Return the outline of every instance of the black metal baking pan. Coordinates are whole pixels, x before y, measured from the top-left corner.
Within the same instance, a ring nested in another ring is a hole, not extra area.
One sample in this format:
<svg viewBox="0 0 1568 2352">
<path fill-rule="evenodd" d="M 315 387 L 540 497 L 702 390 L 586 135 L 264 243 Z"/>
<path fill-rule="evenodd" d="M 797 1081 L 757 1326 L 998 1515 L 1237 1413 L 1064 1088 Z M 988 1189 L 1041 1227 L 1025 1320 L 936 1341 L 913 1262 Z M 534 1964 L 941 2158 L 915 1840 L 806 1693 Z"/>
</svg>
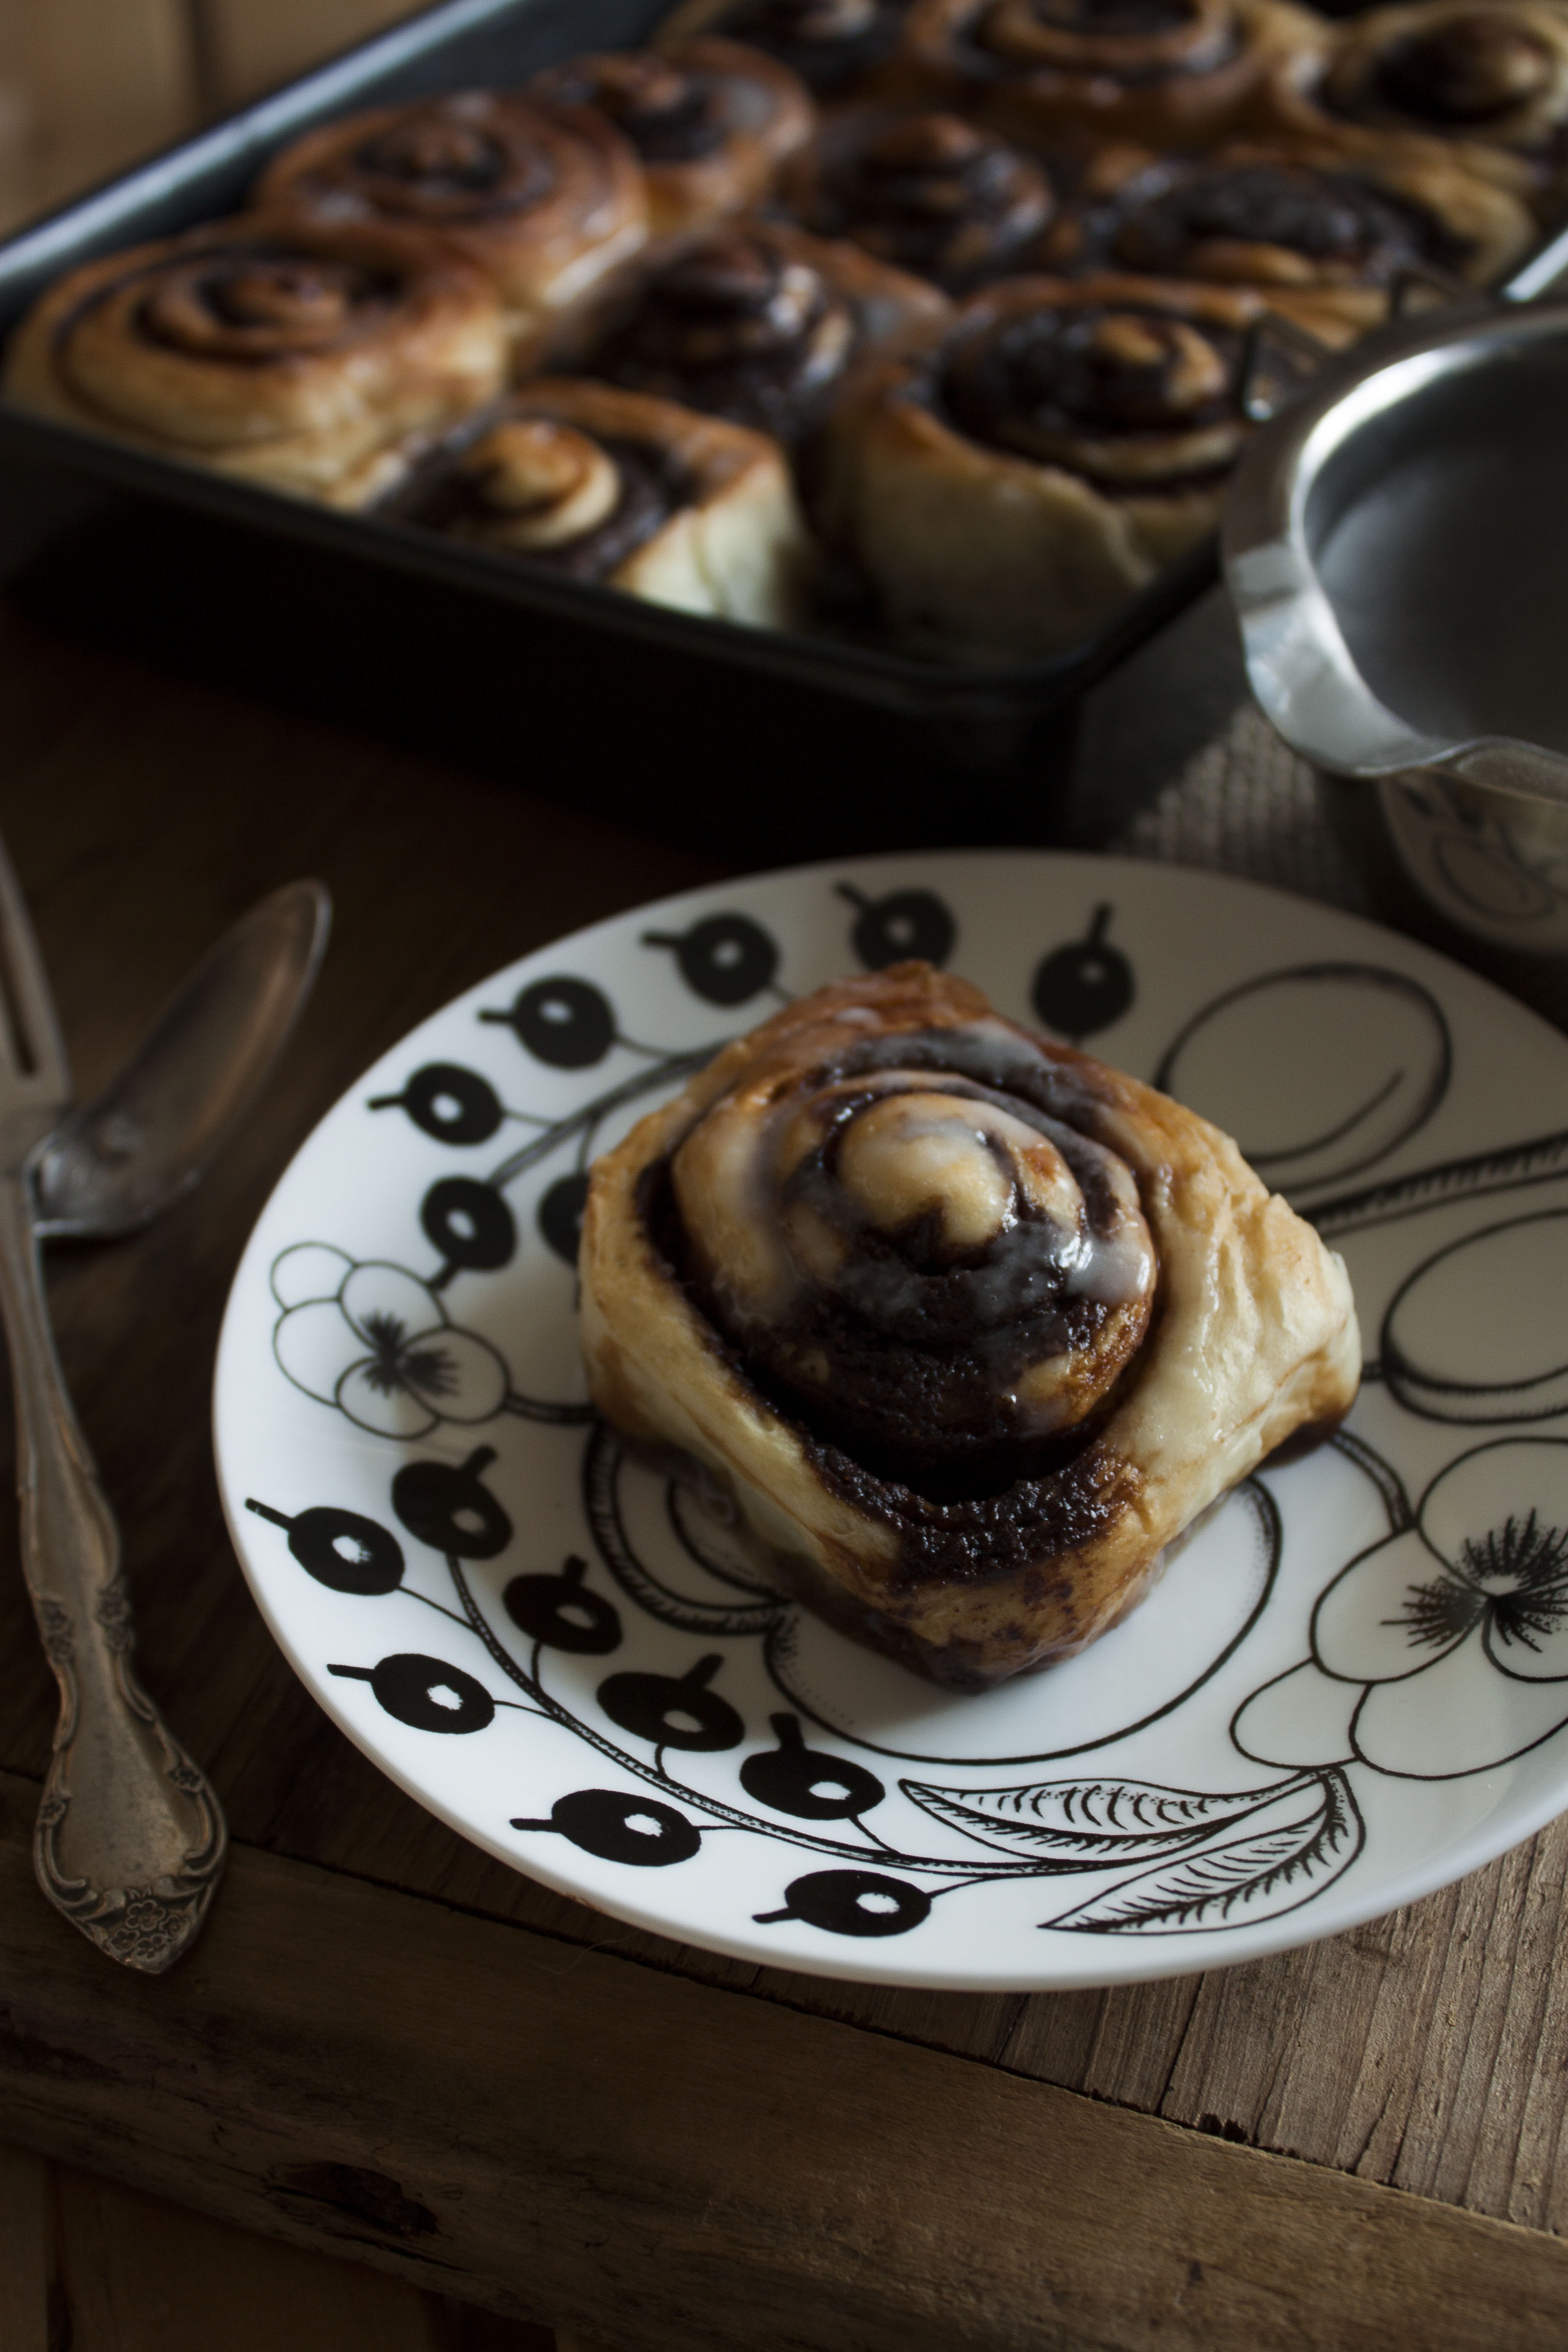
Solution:
<svg viewBox="0 0 1568 2352">
<path fill-rule="evenodd" d="M 1022 722 L 1070 702 L 1185 604 L 1215 576 L 1214 551 L 1206 546 L 1171 569 L 1084 643 L 1046 661 L 989 668 L 951 667 L 825 637 L 775 634 L 649 605 L 608 588 L 564 580 L 376 515 L 336 513 L 37 417 L 0 401 L 0 465 L 86 474 L 144 500 L 171 501 L 226 522 L 387 565 L 426 581 L 673 652 L 694 654 L 914 717 L 985 730 Z M 76 201 L 0 246 L 0 337 L 50 282 L 78 264 L 237 209 L 269 155 L 314 125 L 352 110 L 441 89 L 519 82 L 552 60 L 583 48 L 637 45 L 668 12 L 668 0 L 447 0 Z"/>
</svg>

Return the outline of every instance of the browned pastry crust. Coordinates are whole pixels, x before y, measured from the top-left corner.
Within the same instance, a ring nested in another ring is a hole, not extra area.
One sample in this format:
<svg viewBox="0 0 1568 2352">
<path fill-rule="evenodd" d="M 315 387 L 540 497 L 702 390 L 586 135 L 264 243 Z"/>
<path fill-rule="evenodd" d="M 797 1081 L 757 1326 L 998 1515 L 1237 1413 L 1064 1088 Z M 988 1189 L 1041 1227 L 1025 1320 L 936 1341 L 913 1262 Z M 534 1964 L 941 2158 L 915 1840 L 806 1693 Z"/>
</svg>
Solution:
<svg viewBox="0 0 1568 2352">
<path fill-rule="evenodd" d="M 427 440 L 493 396 L 505 378 L 507 340 L 503 315 L 489 280 L 460 258 L 380 226 L 330 226 L 251 214 L 103 258 L 70 273 L 47 290 L 10 340 L 4 386 L 13 399 L 43 414 L 286 492 L 355 507 L 387 489 Z"/>
<path fill-rule="evenodd" d="M 785 171 L 779 199 L 805 227 L 816 235 L 847 237 L 882 261 L 926 277 L 955 294 L 1018 267 L 1054 215 L 1057 196 L 1045 164 L 956 114 L 932 110 L 840 109 Z"/>
<path fill-rule="evenodd" d="M 898 351 L 942 331 L 952 307 L 937 288 L 881 263 L 848 242 L 819 239 L 784 224 L 748 221 L 712 233 L 646 277 L 608 320 L 583 363 L 584 372 L 791 439 L 815 424 L 836 394 L 853 362 L 868 352 Z"/>
<path fill-rule="evenodd" d="M 253 201 L 333 222 L 384 222 L 459 253 L 492 278 L 521 336 L 533 335 L 585 296 L 645 242 L 647 232 L 647 196 L 635 151 L 604 115 L 549 105 L 517 92 L 468 91 L 344 116 L 307 134 L 276 157 L 258 183 Z"/>
<path fill-rule="evenodd" d="M 683 0 L 659 30 L 658 47 L 682 43 L 698 34 L 719 33 L 773 56 L 800 78 L 821 103 L 896 90 L 904 79 L 900 44 L 910 0 Z"/>
<path fill-rule="evenodd" d="M 820 521 L 874 583 L 889 626 L 917 647 L 973 659 L 1031 659 L 1082 639 L 1215 524 L 1225 478 L 1247 430 L 1239 398 L 1247 334 L 1265 308 L 1251 290 L 1110 275 L 1069 281 L 1042 278 L 1005 280 L 961 306 L 950 334 L 919 352 L 858 370 L 824 432 Z"/>
<path fill-rule="evenodd" d="M 1382 7 L 1333 28 L 1329 45 L 1317 56 L 1304 51 L 1273 60 L 1253 102 L 1258 126 L 1367 150 L 1394 132 L 1437 141 L 1468 171 L 1525 196 L 1560 182 L 1568 130 L 1568 10 L 1550 0 L 1414 0 L 1414 4 Z"/>
<path fill-rule="evenodd" d="M 1279 57 L 1318 53 L 1332 36 L 1321 20 L 1285 0 L 914 0 L 906 28 L 905 52 L 932 99 L 949 98 L 1025 144 L 1035 140 L 1132 141 L 1160 149 L 1201 143 L 1222 135 L 1243 117 L 1260 78 Z"/>
<path fill-rule="evenodd" d="M 1108 151 L 1089 169 L 1075 203 L 1044 240 L 1044 257 L 1058 268 L 1115 269 L 1255 289 L 1278 311 L 1331 343 L 1343 343 L 1382 321 L 1403 274 L 1427 269 L 1481 287 L 1494 284 L 1522 258 L 1536 237 L 1533 220 L 1525 205 L 1490 182 L 1477 179 L 1432 142 L 1392 141 L 1362 156 L 1319 142 L 1237 143 L 1199 157 L 1156 159 L 1130 150 Z"/>
<path fill-rule="evenodd" d="M 698 228 L 755 205 L 769 193 L 782 163 L 810 138 L 816 117 L 810 95 L 797 75 L 762 50 L 718 38 L 700 38 L 653 50 L 586 53 L 538 74 L 529 87 L 535 95 L 558 105 L 595 108 L 610 118 L 633 146 L 644 169 L 654 235 L 666 236 Z"/>
<path fill-rule="evenodd" d="M 542 377 L 513 395 L 397 502 L 400 514 L 492 550 L 521 556 L 567 576 L 603 583 L 653 603 L 763 626 L 787 627 L 795 620 L 808 564 L 808 541 L 783 452 L 772 438 L 661 400 L 598 383 Z"/>
<path fill-rule="evenodd" d="M 998 1018 L 977 989 L 918 963 L 820 990 L 737 1041 L 594 1168 L 580 1255 L 584 1345 L 595 1402 L 633 1439 L 681 1448 L 727 1485 L 747 1525 L 813 1604 L 946 1681 L 988 1684 L 1079 1650 L 1121 1619 L 1158 1572 L 1165 1549 L 1218 1496 L 1298 1429 L 1333 1423 L 1354 1399 L 1360 1341 L 1345 1269 L 1214 1127 L 1144 1086 Z"/>
</svg>

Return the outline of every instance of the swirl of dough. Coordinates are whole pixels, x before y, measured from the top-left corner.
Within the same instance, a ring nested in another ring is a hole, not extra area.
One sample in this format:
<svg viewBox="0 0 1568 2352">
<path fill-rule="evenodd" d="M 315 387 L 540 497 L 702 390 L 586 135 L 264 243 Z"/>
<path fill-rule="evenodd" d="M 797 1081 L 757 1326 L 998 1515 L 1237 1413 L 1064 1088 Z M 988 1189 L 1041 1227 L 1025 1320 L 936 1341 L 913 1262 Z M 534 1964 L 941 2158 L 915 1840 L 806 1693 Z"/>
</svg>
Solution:
<svg viewBox="0 0 1568 2352">
<path fill-rule="evenodd" d="M 1002 1020 L 970 984 L 913 962 L 818 990 L 736 1041 L 593 1169 L 581 1257 L 584 1349 L 595 1402 L 618 1428 L 691 1453 L 730 1488 L 742 1517 L 813 1604 L 947 1680 L 983 1684 L 1080 1647 L 1122 1615 L 1158 1569 L 1164 1546 L 1288 1433 L 1340 1417 L 1355 1393 L 1360 1348 L 1345 1272 L 1215 1129 L 1147 1087 Z"/>
<path fill-rule="evenodd" d="M 1018 266 L 1022 249 L 1046 226 L 1054 211 L 1054 193 L 1045 167 L 997 136 L 947 112 L 845 115 L 826 129 L 815 150 L 798 160 L 784 182 L 784 198 L 809 229 L 819 235 L 847 237 L 879 258 L 933 279 L 953 292 Z"/>
<path fill-rule="evenodd" d="M 936 289 L 876 261 L 850 244 L 815 238 L 784 225 L 753 224 L 716 232 L 683 251 L 648 279 L 591 359 L 591 373 L 789 439 L 815 421 L 859 350 L 946 319 L 949 305 Z"/>
<path fill-rule="evenodd" d="M 521 328 L 573 304 L 644 242 L 647 233 L 647 196 L 635 151 L 605 114 L 549 104 L 519 93 L 480 90 L 427 99 L 341 118 L 304 135 L 273 159 L 258 185 L 253 201 L 328 222 L 388 222 L 458 252 L 491 277 Z"/>
<path fill-rule="evenodd" d="M 500 309 L 489 282 L 459 258 L 383 227 L 335 226 L 261 215 L 247 215 L 85 266 L 52 287 L 14 337 L 7 357 L 6 389 L 22 404 L 295 493 L 357 505 L 395 479 L 419 438 L 444 428 L 495 394 L 506 372 L 506 338 Z"/>
<path fill-rule="evenodd" d="M 791 70 L 820 99 L 835 98 L 874 82 L 891 59 L 899 43 L 909 0 L 687 0 L 665 24 L 660 37 L 661 47 L 698 33 L 713 32 L 769 54 Z"/>
</svg>

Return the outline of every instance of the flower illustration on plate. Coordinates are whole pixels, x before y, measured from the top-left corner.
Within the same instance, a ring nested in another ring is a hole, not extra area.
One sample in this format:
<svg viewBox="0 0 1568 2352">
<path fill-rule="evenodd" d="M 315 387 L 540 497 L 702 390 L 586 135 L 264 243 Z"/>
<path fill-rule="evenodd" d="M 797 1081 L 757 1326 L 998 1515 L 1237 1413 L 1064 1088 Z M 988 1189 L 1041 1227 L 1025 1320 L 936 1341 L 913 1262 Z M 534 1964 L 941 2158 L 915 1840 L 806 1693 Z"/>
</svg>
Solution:
<svg viewBox="0 0 1568 2352">
<path fill-rule="evenodd" d="M 1311 1620 L 1312 1657 L 1252 1696 L 1232 1728 L 1238 1747 L 1259 1760 L 1296 1764 L 1355 1758 L 1389 1775 L 1425 1779 L 1457 1778 L 1491 1769 L 1539 1745 L 1568 1723 L 1568 1440 L 1526 1438 L 1494 1441 L 1452 1461 L 1428 1486 L 1410 1521 L 1352 1559 L 1321 1595 Z"/>
<path fill-rule="evenodd" d="M 359 1262 L 329 1244 L 308 1243 L 283 1251 L 272 1268 L 272 1289 L 282 1310 L 274 1330 L 274 1350 L 282 1371 L 304 1393 L 341 1409 L 354 1424 L 377 1435 L 410 1440 L 424 1436 L 443 1423 L 468 1425 L 490 1420 L 506 1407 L 510 1384 L 507 1364 L 488 1340 L 450 1322 L 437 1291 L 405 1269 L 385 1262 Z"/>
</svg>

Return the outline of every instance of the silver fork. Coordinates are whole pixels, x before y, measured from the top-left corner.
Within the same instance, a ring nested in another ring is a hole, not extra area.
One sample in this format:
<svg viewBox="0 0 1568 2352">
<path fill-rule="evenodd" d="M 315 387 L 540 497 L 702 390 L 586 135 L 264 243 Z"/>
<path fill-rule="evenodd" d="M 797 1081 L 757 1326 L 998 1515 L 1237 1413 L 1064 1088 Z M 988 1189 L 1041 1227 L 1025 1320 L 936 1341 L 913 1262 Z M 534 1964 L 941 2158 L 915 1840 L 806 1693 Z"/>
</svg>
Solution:
<svg viewBox="0 0 1568 2352">
<path fill-rule="evenodd" d="M 174 1739 L 138 1682 L 131 1662 L 133 1635 L 117 1528 L 64 1384 L 47 1311 L 35 1226 L 31 1162 L 71 1102 L 69 1071 L 41 961 L 15 873 L 0 850 L 0 1304 L 15 1391 L 23 1568 L 44 1648 L 59 1686 L 61 1708 L 35 1836 L 35 1866 L 41 1887 L 58 1910 L 111 1958 L 150 1974 L 170 1967 L 198 1932 L 226 1858 L 226 1832 L 221 1809 L 205 1777 Z"/>
</svg>

